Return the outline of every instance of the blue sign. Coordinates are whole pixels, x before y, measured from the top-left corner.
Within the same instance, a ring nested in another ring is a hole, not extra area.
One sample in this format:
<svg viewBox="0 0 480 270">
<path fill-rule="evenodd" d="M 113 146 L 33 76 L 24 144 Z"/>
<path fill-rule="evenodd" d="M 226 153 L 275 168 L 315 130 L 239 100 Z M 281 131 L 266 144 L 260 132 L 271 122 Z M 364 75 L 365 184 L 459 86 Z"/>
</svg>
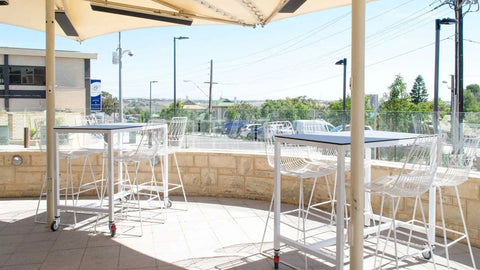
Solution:
<svg viewBox="0 0 480 270">
<path fill-rule="evenodd" d="M 90 89 L 91 96 L 90 99 L 91 99 L 90 103 L 91 105 L 90 110 L 93 111 L 101 111 L 102 108 L 101 103 L 101 80 L 91 80 L 91 84 Z"/>
</svg>

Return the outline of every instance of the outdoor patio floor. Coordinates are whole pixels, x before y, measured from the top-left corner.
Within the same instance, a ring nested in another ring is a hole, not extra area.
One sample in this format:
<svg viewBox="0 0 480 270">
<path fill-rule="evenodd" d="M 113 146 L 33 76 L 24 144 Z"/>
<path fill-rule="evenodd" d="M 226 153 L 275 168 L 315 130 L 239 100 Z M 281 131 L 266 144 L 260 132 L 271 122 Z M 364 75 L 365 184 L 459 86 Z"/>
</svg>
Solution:
<svg viewBox="0 0 480 270">
<path fill-rule="evenodd" d="M 174 198 L 173 208 L 168 210 L 168 219 L 164 223 L 161 215 L 151 217 L 144 211 L 143 237 L 137 236 L 140 232 L 138 221 L 117 220 L 118 234 L 113 239 L 109 236 L 105 218 L 101 219 L 95 229 L 96 217 L 91 215 L 77 215 L 77 224 L 74 228 L 70 226 L 61 226 L 58 231 L 52 232 L 43 224 L 34 223 L 34 217 L 37 200 L 31 199 L 0 199 L 0 269 L 169 269 L 273 269 L 273 260 L 260 254 L 259 249 L 267 213 L 269 202 L 241 199 L 202 197 L 189 197 L 188 211 L 180 210 L 185 208 L 185 203 L 179 202 L 180 198 Z M 451 247 L 451 269 L 470 269 L 470 259 L 465 245 L 458 244 Z M 284 247 L 280 259 L 301 269 L 305 268 L 304 255 L 291 248 Z M 433 264 L 417 255 L 399 263 L 402 269 L 434 269 Z M 366 239 L 364 269 L 372 269 L 376 237 Z M 334 269 L 334 265 L 330 262 L 308 257 L 308 269 Z M 383 269 L 394 269 L 393 248 L 388 246 L 386 259 L 382 261 Z M 443 251 L 439 249 L 435 252 L 436 269 L 447 269 Z M 271 253 L 272 241 L 272 223 L 270 223 L 265 250 Z M 74 214 L 62 212 L 62 222 L 71 222 Z M 475 248 L 476 262 L 480 262 L 480 250 Z M 281 263 L 280 269 L 291 269 Z M 347 257 L 345 269 L 349 268 Z"/>
</svg>

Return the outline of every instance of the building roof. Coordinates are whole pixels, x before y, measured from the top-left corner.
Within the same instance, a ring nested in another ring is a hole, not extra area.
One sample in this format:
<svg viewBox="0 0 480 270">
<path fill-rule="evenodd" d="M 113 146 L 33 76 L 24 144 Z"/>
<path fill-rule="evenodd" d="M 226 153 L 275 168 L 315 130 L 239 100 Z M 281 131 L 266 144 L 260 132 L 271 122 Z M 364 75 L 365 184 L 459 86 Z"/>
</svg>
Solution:
<svg viewBox="0 0 480 270">
<path fill-rule="evenodd" d="M 190 105 L 183 105 L 183 109 L 188 110 L 203 110 L 207 108 L 205 107 L 197 104 L 194 104 Z"/>
<path fill-rule="evenodd" d="M 32 56 L 36 56 L 45 57 L 46 54 L 44 49 L 34 49 L 22 48 L 4 47 L 0 47 L 0 55 L 11 55 Z M 90 59 L 97 59 L 97 53 L 85 53 L 72 51 L 56 50 L 55 55 L 56 57 L 67 58 Z"/>
<path fill-rule="evenodd" d="M 224 98 L 219 98 L 219 100 L 214 101 L 213 100 L 212 107 L 231 107 L 235 105 L 235 102 L 232 101 L 228 99 Z"/>
</svg>

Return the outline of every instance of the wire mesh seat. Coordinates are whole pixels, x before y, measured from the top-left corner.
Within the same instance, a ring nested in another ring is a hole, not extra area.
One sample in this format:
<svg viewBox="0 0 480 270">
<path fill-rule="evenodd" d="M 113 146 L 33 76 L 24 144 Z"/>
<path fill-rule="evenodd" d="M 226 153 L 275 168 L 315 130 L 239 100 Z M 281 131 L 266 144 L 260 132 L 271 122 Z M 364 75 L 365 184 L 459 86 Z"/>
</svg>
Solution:
<svg viewBox="0 0 480 270">
<path fill-rule="evenodd" d="M 454 244 L 464 239 L 466 240 L 471 259 L 472 267 L 476 270 L 476 266 L 470 242 L 459 195 L 458 186 L 468 180 L 468 178 L 473 162 L 476 157 L 476 153 L 480 141 L 480 137 L 475 137 L 471 138 L 464 138 L 457 150 L 451 153 L 444 143 L 442 148 L 445 148 L 447 153 L 443 154 L 439 157 L 439 165 L 445 166 L 445 168 L 439 168 L 433 181 L 433 186 L 438 190 L 441 218 L 442 222 L 441 227 L 443 234 L 444 241 L 443 246 L 445 249 L 448 269 L 450 269 L 449 247 Z M 455 189 L 457 204 L 463 227 L 463 232 L 448 228 L 446 229 L 442 193 L 442 187 L 452 187 Z M 449 243 L 447 237 L 447 232 L 458 237 Z M 437 243 L 435 244 L 442 246 L 441 244 Z"/>
<path fill-rule="evenodd" d="M 395 249 L 395 263 L 397 270 L 399 260 L 404 259 L 398 257 L 397 242 L 397 230 L 396 213 L 399 206 L 400 198 L 409 197 L 415 198 L 412 220 L 404 223 L 409 225 L 410 232 L 408 236 L 408 241 L 407 254 L 411 244 L 413 225 L 415 219 L 417 204 L 420 206 L 421 214 L 423 221 L 425 235 L 428 235 L 428 230 L 426 224 L 425 215 L 422 204 L 419 197 L 431 187 L 437 168 L 437 136 L 429 136 L 427 137 L 418 137 L 410 147 L 403 165 L 398 174 L 384 176 L 365 184 L 366 191 L 381 195 L 381 203 L 379 223 L 377 234 L 377 240 L 374 267 L 377 268 L 377 257 L 379 253 L 379 244 L 382 221 L 389 225 L 385 246 L 382 253 L 383 255 L 380 261 L 380 268 L 381 266 L 383 257 L 385 257 L 385 250 L 392 230 L 393 234 Z M 388 196 L 391 200 L 392 218 L 389 220 L 383 217 L 384 200 Z M 432 254 L 432 246 L 427 242 L 426 246 L 422 246 L 419 252 L 423 254 L 428 253 Z M 432 255 L 433 263 L 435 263 Z"/>
</svg>

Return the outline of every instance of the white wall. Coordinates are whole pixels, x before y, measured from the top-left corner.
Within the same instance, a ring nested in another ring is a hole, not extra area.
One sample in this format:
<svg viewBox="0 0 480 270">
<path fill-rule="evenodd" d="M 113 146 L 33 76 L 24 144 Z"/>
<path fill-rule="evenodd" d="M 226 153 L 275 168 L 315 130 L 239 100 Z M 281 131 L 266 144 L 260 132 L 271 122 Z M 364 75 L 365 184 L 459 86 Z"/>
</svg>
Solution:
<svg viewBox="0 0 480 270">
<path fill-rule="evenodd" d="M 56 57 L 55 80 L 56 90 L 56 109 L 66 109 L 77 112 L 85 112 L 85 81 L 84 59 Z M 24 111 L 45 110 L 46 106 L 46 99 L 18 99 L 10 98 L 10 111 Z M 30 66 L 45 66 L 45 57 L 41 56 L 29 56 L 9 55 L 9 65 Z M 10 85 L 10 90 L 45 90 L 45 86 L 21 85 Z M 0 105 L 0 110 L 4 110 L 4 104 L 3 99 Z M 3 55 L 0 55 L 0 64 L 3 64 Z M 3 84 L 0 89 L 4 90 Z"/>
<path fill-rule="evenodd" d="M 84 70 L 84 59 L 56 58 L 56 73 L 55 75 L 56 87 L 60 89 L 63 88 L 81 88 L 85 89 L 85 84 L 84 77 L 85 79 Z"/>
<path fill-rule="evenodd" d="M 44 57 L 32 56 L 23 56 L 13 55 L 9 55 L 9 57 L 8 61 L 9 65 L 13 65 L 30 66 L 45 66 L 45 59 Z M 3 60 L 3 56 L 2 54 L 2 58 Z"/>
<path fill-rule="evenodd" d="M 46 100 L 44 99 L 29 99 L 23 98 L 19 99 L 11 98 L 9 100 L 10 111 L 14 112 L 23 111 L 41 111 L 45 110 L 46 106 Z M 2 106 L 4 105 L 2 102 Z"/>
</svg>

